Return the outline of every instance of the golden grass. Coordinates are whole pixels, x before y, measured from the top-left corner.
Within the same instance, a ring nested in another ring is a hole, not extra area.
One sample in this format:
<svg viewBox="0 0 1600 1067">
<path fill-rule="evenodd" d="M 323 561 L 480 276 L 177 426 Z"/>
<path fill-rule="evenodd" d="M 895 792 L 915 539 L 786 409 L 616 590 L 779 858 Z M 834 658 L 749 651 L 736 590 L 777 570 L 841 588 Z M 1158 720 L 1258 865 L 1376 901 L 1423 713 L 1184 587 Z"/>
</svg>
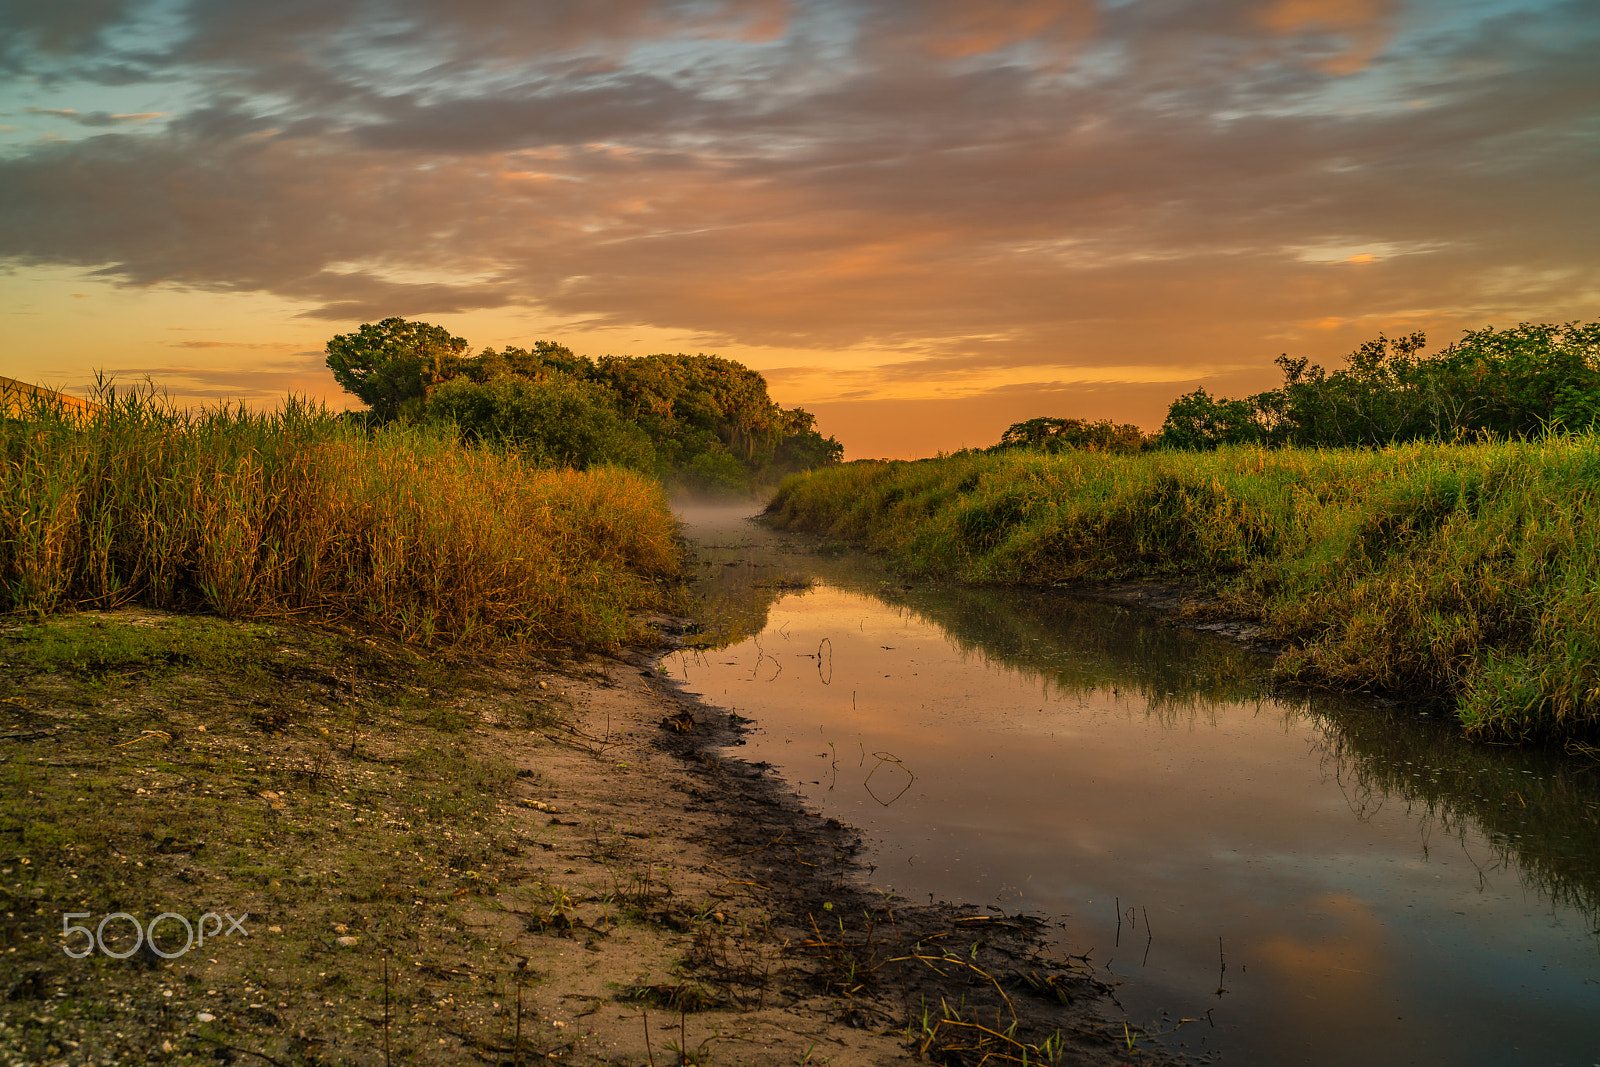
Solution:
<svg viewBox="0 0 1600 1067">
<path fill-rule="evenodd" d="M 269 415 L 224 407 L 190 415 L 142 394 L 107 393 L 87 417 L 40 398 L 0 422 L 0 609 L 34 614 L 131 602 L 240 617 L 301 615 L 377 626 L 416 643 L 472 646 L 514 640 L 545 649 L 614 646 L 629 635 L 629 614 L 660 602 L 659 580 L 677 573 L 679 562 L 670 512 L 660 486 L 627 471 L 540 470 L 505 454 L 468 448 L 427 429 L 392 427 L 370 433 L 295 400 Z"/>
</svg>

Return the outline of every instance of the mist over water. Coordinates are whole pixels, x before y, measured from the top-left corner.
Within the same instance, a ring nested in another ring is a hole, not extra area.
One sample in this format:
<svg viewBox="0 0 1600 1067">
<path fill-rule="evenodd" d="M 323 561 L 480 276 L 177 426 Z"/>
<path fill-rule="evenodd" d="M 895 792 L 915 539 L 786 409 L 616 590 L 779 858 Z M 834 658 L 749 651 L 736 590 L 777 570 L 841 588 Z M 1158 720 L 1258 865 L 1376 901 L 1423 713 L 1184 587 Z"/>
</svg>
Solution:
<svg viewBox="0 0 1600 1067">
<path fill-rule="evenodd" d="M 1146 613 L 1047 593 L 904 582 L 840 545 L 760 529 L 735 509 L 696 508 L 682 514 L 698 553 L 705 633 L 663 665 L 689 691 L 755 720 L 738 757 L 769 764 L 815 808 L 868 832 L 873 884 L 915 900 L 931 897 L 1032 913 L 1057 923 L 1063 951 L 1087 952 L 1136 1020 L 1188 1051 L 1219 1051 L 1232 1063 L 1596 1064 L 1600 1054 L 1600 762 L 1467 744 L 1413 709 L 1318 694 L 1272 692 L 1264 681 L 1265 658 L 1209 635 L 1177 629 Z"/>
</svg>

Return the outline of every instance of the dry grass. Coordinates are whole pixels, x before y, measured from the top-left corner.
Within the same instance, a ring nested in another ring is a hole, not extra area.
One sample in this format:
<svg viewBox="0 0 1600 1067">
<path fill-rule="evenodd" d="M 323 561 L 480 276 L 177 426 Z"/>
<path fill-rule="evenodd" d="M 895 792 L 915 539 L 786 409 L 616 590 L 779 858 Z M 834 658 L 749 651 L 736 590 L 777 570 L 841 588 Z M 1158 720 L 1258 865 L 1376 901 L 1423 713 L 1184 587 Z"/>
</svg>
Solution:
<svg viewBox="0 0 1600 1067">
<path fill-rule="evenodd" d="M 143 393 L 106 393 L 88 415 L 37 398 L 0 423 L 0 610 L 38 615 L 69 609 L 134 603 L 237 617 L 302 616 L 370 625 L 423 645 L 472 646 L 513 641 L 539 648 L 613 647 L 629 636 L 629 614 L 659 603 L 659 582 L 680 568 L 671 515 L 658 485 L 622 470 L 542 470 L 499 452 L 467 448 L 425 429 L 396 427 L 370 433 L 293 399 L 278 411 L 260 415 L 229 407 L 188 414 Z"/>
<path fill-rule="evenodd" d="M 1295 645 L 1278 663 L 1282 674 L 1305 681 L 1440 697 L 1454 702 L 1465 729 L 1476 738 L 1519 741 L 1593 735 L 1600 725 L 1600 439 L 1583 436 L 1457 446 L 1414 444 L 1379 451 L 1234 448 L 1206 454 L 1161 452 L 1129 457 L 1101 453 L 961 455 L 911 463 L 858 463 L 785 482 L 769 511 L 775 523 L 866 543 L 908 570 L 1002 584 L 1056 584 L 1145 577 L 1200 577 L 1237 613 L 1261 618 L 1271 635 Z"/>
</svg>

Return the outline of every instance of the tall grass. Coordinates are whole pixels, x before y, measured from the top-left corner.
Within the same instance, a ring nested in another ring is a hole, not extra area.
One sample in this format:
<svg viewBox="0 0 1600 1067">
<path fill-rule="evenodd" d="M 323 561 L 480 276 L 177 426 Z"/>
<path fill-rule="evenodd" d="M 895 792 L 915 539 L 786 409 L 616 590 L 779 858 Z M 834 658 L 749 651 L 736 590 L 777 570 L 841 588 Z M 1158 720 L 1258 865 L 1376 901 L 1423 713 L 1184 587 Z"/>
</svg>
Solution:
<svg viewBox="0 0 1600 1067">
<path fill-rule="evenodd" d="M 1469 735 L 1488 740 L 1529 740 L 1600 732 L 1600 439 L 1590 435 L 1460 446 L 1419 443 L 1378 451 L 1235 448 L 1209 453 L 1162 452 L 1128 457 L 1100 453 L 965 455 L 908 463 L 858 463 L 785 482 L 768 511 L 774 523 L 864 542 L 908 570 L 988 583 L 1063 584 L 1110 579 L 1184 577 L 1201 579 L 1235 612 L 1260 618 L 1271 635 L 1292 643 L 1277 665 L 1285 677 L 1351 688 L 1371 688 L 1450 699 Z"/>
<path fill-rule="evenodd" d="M 673 523 L 663 493 L 653 482 L 621 470 L 541 471 L 507 455 L 461 447 L 450 435 L 398 426 L 370 434 L 318 409 L 291 400 L 279 411 L 260 415 L 232 407 L 186 413 L 145 394 L 107 392 L 91 411 L 73 410 L 41 398 L 0 419 L 0 610 L 35 614 L 132 602 L 235 616 L 304 615 L 376 626 L 421 644 L 474 645 L 516 640 L 547 649 L 614 646 L 628 635 L 629 613 L 659 601 L 657 581 L 678 569 Z"/>
</svg>

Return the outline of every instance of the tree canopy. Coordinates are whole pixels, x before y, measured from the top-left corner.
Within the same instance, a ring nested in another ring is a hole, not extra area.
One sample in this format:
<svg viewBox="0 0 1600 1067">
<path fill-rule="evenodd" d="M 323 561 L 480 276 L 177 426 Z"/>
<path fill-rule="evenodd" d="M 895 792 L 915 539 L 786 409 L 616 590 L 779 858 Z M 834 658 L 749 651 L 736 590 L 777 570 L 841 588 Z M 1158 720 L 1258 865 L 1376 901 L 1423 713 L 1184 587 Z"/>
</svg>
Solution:
<svg viewBox="0 0 1600 1067">
<path fill-rule="evenodd" d="M 468 342 L 435 325 L 391 317 L 376 324 L 362 324 L 356 333 L 334 336 L 326 345 L 327 363 L 339 385 L 369 405 L 378 418 L 386 420 L 403 413 L 418 415 L 429 391 L 435 386 L 460 373 Z"/>
<path fill-rule="evenodd" d="M 1275 361 L 1285 377 L 1282 387 L 1242 399 L 1213 398 L 1203 389 L 1182 396 L 1172 403 L 1159 439 L 1164 447 L 1203 449 L 1245 442 L 1308 447 L 1375 446 L 1422 438 L 1456 440 L 1484 433 L 1509 437 L 1530 436 L 1551 430 L 1581 431 L 1600 425 L 1600 323 L 1520 324 L 1512 328 L 1468 331 L 1462 339 L 1431 355 L 1422 355 L 1427 340 L 1422 332 L 1367 341 L 1348 357 L 1346 368 L 1331 372 L 1302 358 L 1280 357 Z"/>
<path fill-rule="evenodd" d="M 1040 417 L 1011 425 L 991 451 L 1021 448 L 1053 453 L 1068 450 L 1138 452 L 1147 446 L 1147 437 L 1138 426 L 1130 424 L 1116 424 L 1109 420 L 1091 422 L 1073 418 Z"/>
<path fill-rule="evenodd" d="M 428 418 L 451 423 L 468 439 L 518 450 L 540 461 L 580 467 L 611 463 L 654 472 L 687 488 L 720 491 L 742 490 L 782 474 L 840 462 L 843 446 L 816 431 L 813 416 L 801 408 L 785 409 L 770 399 L 763 376 L 736 362 L 711 355 L 663 354 L 590 360 L 553 341 L 536 341 L 531 348 L 484 348 L 477 356 L 466 356 L 467 343 L 437 326 L 391 318 L 327 342 L 328 362 L 341 386 L 366 402 L 377 419 Z"/>
</svg>

